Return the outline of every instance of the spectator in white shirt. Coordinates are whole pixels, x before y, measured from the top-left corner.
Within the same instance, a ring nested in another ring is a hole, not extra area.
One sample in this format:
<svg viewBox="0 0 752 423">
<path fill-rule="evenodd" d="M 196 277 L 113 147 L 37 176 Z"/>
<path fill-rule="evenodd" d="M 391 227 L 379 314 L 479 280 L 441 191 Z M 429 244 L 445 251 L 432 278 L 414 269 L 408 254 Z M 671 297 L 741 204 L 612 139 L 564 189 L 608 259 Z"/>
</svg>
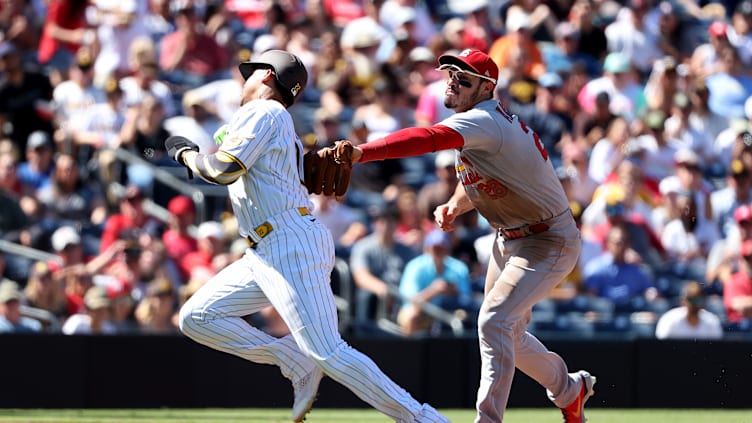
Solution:
<svg viewBox="0 0 752 423">
<path fill-rule="evenodd" d="M 693 339 L 697 340 L 710 339 L 719 339 L 723 337 L 723 331 L 720 318 L 704 308 L 706 297 L 700 284 L 693 280 L 684 287 L 681 306 L 672 309 L 663 314 L 657 322 L 655 336 L 659 339 Z"/>
<path fill-rule="evenodd" d="M 104 103 L 106 99 L 104 90 L 93 85 L 93 55 L 89 47 L 81 47 L 76 54 L 76 59 L 69 69 L 69 79 L 62 82 L 54 88 L 53 93 L 55 116 L 61 127 L 55 135 L 57 142 L 62 141 L 73 128 L 81 130 L 82 117 L 86 115 L 88 108 L 98 103 Z"/>
<path fill-rule="evenodd" d="M 106 287 L 97 285 L 88 289 L 84 297 L 85 313 L 80 313 L 72 315 L 65 321 L 62 328 L 62 332 L 67 335 L 82 334 L 88 335 L 97 334 L 116 334 L 116 328 L 110 320 L 111 316 L 111 301 Z"/>
<path fill-rule="evenodd" d="M 677 203 L 678 209 L 682 211 L 680 216 L 667 223 L 660 235 L 662 244 L 672 262 L 672 269 L 677 277 L 684 279 L 701 279 L 705 274 L 707 257 L 712 247 L 719 238 L 718 231 L 714 221 L 699 217 L 695 197 L 691 192 L 683 191 L 678 194 Z"/>
<path fill-rule="evenodd" d="M 659 48 L 655 35 L 645 24 L 645 18 L 651 7 L 651 2 L 644 0 L 631 0 L 620 10 L 617 20 L 606 27 L 605 31 L 609 52 L 619 52 L 625 55 L 628 59 L 642 74 L 646 75 L 651 71 L 654 61 L 663 55 Z"/>
</svg>

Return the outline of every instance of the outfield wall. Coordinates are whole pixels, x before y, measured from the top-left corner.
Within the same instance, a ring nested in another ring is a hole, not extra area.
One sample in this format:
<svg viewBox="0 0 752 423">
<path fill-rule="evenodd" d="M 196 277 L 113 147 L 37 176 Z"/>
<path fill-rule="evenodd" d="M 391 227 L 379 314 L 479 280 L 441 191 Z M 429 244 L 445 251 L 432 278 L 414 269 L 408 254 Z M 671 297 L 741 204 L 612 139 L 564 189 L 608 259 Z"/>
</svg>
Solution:
<svg viewBox="0 0 752 423">
<path fill-rule="evenodd" d="M 129 336 L 98 337 L 51 335 L 37 336 L 1 335 L 0 340 L 0 408 L 128 408 L 157 407 L 289 407 L 292 402 L 292 388 L 274 366 L 254 364 L 201 346 L 183 337 Z M 597 395 L 588 403 L 588 407 L 752 408 L 752 341 L 700 342 L 662 342 L 654 340 L 629 341 L 575 342 L 549 341 L 547 345 L 566 359 L 572 370 L 585 368 L 598 377 Z M 478 382 L 478 356 L 476 340 L 438 339 L 414 340 L 381 339 L 351 340 L 352 345 L 371 356 L 384 371 L 421 401 L 426 401 L 439 408 L 473 408 Z M 543 389 L 518 372 L 512 390 L 509 407 L 550 407 Z M 323 379 L 317 407 L 361 407 L 366 405 L 347 390 L 329 379 Z"/>
</svg>

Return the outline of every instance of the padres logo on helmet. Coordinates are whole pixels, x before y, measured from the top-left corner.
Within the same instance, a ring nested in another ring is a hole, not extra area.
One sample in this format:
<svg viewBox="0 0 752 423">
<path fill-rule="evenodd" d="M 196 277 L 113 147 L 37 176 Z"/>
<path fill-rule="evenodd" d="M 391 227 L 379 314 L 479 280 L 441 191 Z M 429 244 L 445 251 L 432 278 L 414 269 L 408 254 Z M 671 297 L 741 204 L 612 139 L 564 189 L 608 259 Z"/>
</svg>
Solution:
<svg viewBox="0 0 752 423">
<path fill-rule="evenodd" d="M 301 88 L 301 85 L 298 83 L 296 83 L 290 90 L 293 96 L 297 96 L 297 95 Z"/>
</svg>

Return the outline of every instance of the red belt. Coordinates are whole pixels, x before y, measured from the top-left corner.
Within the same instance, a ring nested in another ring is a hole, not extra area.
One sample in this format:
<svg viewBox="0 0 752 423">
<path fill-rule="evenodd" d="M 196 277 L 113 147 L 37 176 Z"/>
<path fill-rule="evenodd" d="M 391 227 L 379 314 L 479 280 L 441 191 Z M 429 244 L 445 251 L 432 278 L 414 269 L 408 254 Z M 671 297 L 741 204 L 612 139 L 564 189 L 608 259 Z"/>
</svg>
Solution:
<svg viewBox="0 0 752 423">
<path fill-rule="evenodd" d="M 506 240 L 512 240 L 529 236 L 529 235 L 538 234 L 546 231 L 550 228 L 548 224 L 541 222 L 535 224 L 513 228 L 499 228 L 498 231 L 499 235 L 501 236 Z"/>
</svg>

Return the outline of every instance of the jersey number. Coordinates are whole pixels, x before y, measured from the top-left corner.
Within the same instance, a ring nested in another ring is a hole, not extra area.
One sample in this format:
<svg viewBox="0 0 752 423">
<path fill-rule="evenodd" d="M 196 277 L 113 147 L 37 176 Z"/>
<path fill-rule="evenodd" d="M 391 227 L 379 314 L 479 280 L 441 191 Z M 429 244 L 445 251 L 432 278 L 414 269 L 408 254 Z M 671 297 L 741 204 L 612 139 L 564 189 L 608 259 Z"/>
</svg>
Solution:
<svg viewBox="0 0 752 423">
<path fill-rule="evenodd" d="M 531 130 L 525 123 L 518 118 L 519 125 L 525 134 L 531 134 L 534 141 L 536 147 L 540 153 L 544 161 L 548 160 L 548 153 L 536 132 Z M 496 109 L 503 117 L 511 123 L 515 122 L 513 116 L 509 114 L 501 104 L 499 104 Z"/>
</svg>

